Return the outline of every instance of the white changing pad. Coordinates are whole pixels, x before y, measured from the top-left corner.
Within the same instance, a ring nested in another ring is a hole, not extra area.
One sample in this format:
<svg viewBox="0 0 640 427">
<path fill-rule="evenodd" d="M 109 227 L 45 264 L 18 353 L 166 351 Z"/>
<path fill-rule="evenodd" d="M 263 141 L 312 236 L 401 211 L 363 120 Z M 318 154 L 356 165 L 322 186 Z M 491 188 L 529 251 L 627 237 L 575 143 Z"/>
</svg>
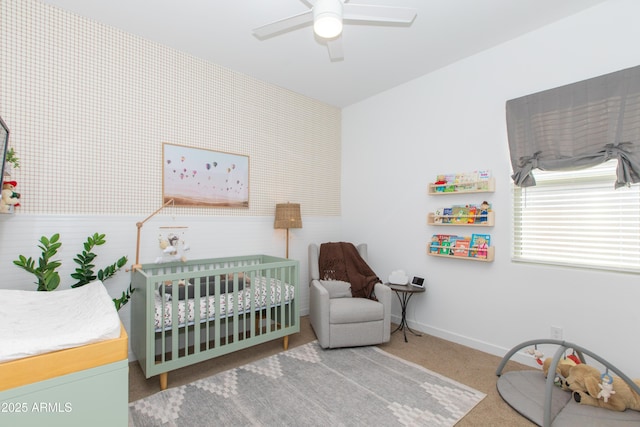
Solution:
<svg viewBox="0 0 640 427">
<path fill-rule="evenodd" d="M 0 362 L 3 362 L 116 338 L 120 337 L 120 320 L 114 304 L 101 281 L 95 281 L 78 288 L 48 292 L 40 291 L 0 290 L 0 344 Z"/>
</svg>

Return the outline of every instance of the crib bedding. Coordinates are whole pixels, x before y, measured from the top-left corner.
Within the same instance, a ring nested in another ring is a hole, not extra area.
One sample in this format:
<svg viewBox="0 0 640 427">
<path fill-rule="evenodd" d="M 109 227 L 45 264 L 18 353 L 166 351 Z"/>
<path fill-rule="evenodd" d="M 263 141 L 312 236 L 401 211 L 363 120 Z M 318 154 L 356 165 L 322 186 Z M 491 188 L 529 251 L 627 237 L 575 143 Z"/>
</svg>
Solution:
<svg viewBox="0 0 640 427">
<path fill-rule="evenodd" d="M 121 323 L 113 302 L 101 281 L 96 281 L 77 288 L 47 292 L 12 290 L 0 290 L 0 299 L 3 303 L 0 308 L 0 363 L 18 359 L 117 338 L 121 336 Z"/>
<path fill-rule="evenodd" d="M 282 302 L 287 303 L 295 298 L 295 287 L 274 278 L 258 277 L 252 280 L 251 286 L 246 287 L 237 293 L 238 297 L 238 313 L 245 313 L 251 310 L 251 292 L 254 292 L 254 308 L 258 310 L 278 305 Z M 164 296 L 164 305 L 162 296 L 156 291 L 155 298 L 155 314 L 154 318 L 156 333 L 164 327 L 166 329 L 171 328 L 173 315 L 173 303 L 168 294 Z M 178 314 L 178 326 L 192 325 L 195 321 L 195 299 L 182 299 L 177 302 Z M 211 295 L 200 298 L 200 307 L 199 312 L 202 321 L 215 319 L 216 296 Z M 221 294 L 220 307 L 220 318 L 232 316 L 234 312 L 234 292 Z M 267 305 L 267 285 L 269 289 L 271 297 Z M 284 285 L 284 296 L 282 291 Z"/>
</svg>

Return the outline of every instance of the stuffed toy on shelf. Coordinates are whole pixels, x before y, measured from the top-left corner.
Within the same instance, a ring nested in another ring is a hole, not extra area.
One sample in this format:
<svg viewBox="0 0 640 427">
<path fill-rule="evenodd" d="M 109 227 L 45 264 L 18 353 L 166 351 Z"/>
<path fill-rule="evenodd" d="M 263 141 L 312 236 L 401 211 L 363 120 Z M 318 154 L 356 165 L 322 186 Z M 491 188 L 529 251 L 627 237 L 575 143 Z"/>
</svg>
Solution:
<svg viewBox="0 0 640 427">
<path fill-rule="evenodd" d="M 2 195 L 0 201 L 0 213 L 13 213 L 15 207 L 20 206 L 19 201 L 20 197 L 19 193 L 15 192 L 15 188 L 17 185 L 17 181 L 4 181 L 2 189 Z"/>
</svg>

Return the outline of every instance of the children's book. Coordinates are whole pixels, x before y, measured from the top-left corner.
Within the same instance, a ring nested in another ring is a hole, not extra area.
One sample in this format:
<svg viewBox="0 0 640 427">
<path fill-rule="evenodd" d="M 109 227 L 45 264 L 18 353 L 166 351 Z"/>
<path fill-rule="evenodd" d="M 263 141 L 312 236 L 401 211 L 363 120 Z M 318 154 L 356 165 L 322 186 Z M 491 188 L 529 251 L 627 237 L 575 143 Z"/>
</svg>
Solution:
<svg viewBox="0 0 640 427">
<path fill-rule="evenodd" d="M 454 256 L 468 257 L 469 250 L 470 244 L 470 240 L 467 238 L 461 238 L 457 240 L 456 241 L 452 251 Z"/>
<path fill-rule="evenodd" d="M 489 180 L 489 179 L 491 176 L 491 171 L 489 170 L 478 170 L 477 172 L 478 180 Z"/>
<path fill-rule="evenodd" d="M 430 244 L 430 252 L 432 253 L 445 254 L 449 254 L 451 245 L 450 240 L 452 236 L 445 234 L 434 234 L 432 237 L 432 241 Z"/>
<path fill-rule="evenodd" d="M 437 208 L 434 212 L 434 223 L 443 223 L 443 214 L 444 208 Z"/>
<path fill-rule="evenodd" d="M 476 183 L 478 179 L 478 171 L 471 171 L 473 172 L 468 172 L 464 175 L 466 184 L 467 183 Z"/>
<path fill-rule="evenodd" d="M 491 176 L 491 171 L 489 170 L 478 170 L 477 173 L 478 180 L 477 187 L 478 190 L 488 190 L 489 188 L 489 182 L 488 182 Z"/>
<path fill-rule="evenodd" d="M 468 224 L 469 211 L 468 207 L 464 206 L 452 206 L 452 214 L 451 223 L 458 224 Z"/>
<path fill-rule="evenodd" d="M 440 254 L 448 255 L 450 254 L 450 250 L 451 242 L 448 240 L 440 242 Z"/>
<path fill-rule="evenodd" d="M 451 235 L 450 237 L 449 235 L 450 250 L 449 255 L 454 255 L 453 250 L 455 247 L 458 240 L 463 239 L 463 237 L 455 235 Z"/>
<path fill-rule="evenodd" d="M 440 234 L 434 234 L 430 243 L 429 244 L 429 251 L 432 253 L 440 253 L 442 249 L 441 246 L 443 241 L 444 242 L 448 242 L 451 236 L 450 235 Z"/>
<path fill-rule="evenodd" d="M 467 222 L 468 224 L 472 224 L 475 223 L 476 216 L 477 212 L 477 207 L 474 205 L 469 205 L 468 208 L 468 213 Z"/>
<path fill-rule="evenodd" d="M 469 256 L 472 257 L 483 258 L 487 258 L 488 248 L 490 244 L 491 236 L 488 234 L 473 234 L 471 237 Z"/>
<path fill-rule="evenodd" d="M 447 208 L 443 208 L 443 223 L 451 223 L 452 217 L 453 212 L 451 207 Z"/>
<path fill-rule="evenodd" d="M 456 186 L 456 191 L 465 191 L 474 190 L 476 185 L 477 177 L 477 172 L 472 172 L 457 173 L 454 178 L 454 182 Z"/>
<path fill-rule="evenodd" d="M 440 249 L 440 239 L 438 235 L 433 235 L 431 241 L 429 245 L 429 252 L 435 254 L 439 253 Z"/>
<path fill-rule="evenodd" d="M 454 184 L 455 182 L 456 174 L 445 174 L 444 178 L 447 184 L 444 189 L 444 192 L 454 192 L 456 188 Z"/>
</svg>

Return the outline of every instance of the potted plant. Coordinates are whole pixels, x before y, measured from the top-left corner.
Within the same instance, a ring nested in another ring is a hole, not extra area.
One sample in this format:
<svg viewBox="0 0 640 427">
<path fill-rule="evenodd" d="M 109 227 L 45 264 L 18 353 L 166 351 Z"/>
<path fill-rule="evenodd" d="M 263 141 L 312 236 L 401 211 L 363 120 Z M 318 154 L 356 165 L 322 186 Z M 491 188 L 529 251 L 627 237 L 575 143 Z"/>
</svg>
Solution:
<svg viewBox="0 0 640 427">
<path fill-rule="evenodd" d="M 61 246 L 60 236 L 58 232 L 49 238 L 42 236 L 38 247 L 42 250 L 37 266 L 34 259 L 19 255 L 18 259 L 13 261 L 13 264 L 36 276 L 37 291 L 54 291 L 59 285 L 61 280 L 59 274 L 56 270 L 61 266 L 61 262 L 53 259 Z M 129 261 L 126 256 L 120 257 L 117 261 L 94 273 L 95 266 L 93 263 L 97 256 L 93 251 L 94 247 L 106 244 L 105 234 L 94 233 L 94 235 L 88 237 L 84 245 L 84 250 L 74 258 L 74 262 L 79 266 L 70 277 L 78 281 L 70 287 L 74 288 L 85 285 L 97 279 L 104 282 L 118 272 Z M 121 297 L 113 299 L 117 311 L 129 301 L 133 289 L 130 284 L 129 288 L 122 293 Z"/>
<path fill-rule="evenodd" d="M 17 156 L 15 151 L 13 147 L 11 147 L 7 152 L 5 158 L 5 173 L 8 175 L 12 174 L 11 173 L 11 169 L 18 169 L 20 166 L 20 160 Z"/>
</svg>

